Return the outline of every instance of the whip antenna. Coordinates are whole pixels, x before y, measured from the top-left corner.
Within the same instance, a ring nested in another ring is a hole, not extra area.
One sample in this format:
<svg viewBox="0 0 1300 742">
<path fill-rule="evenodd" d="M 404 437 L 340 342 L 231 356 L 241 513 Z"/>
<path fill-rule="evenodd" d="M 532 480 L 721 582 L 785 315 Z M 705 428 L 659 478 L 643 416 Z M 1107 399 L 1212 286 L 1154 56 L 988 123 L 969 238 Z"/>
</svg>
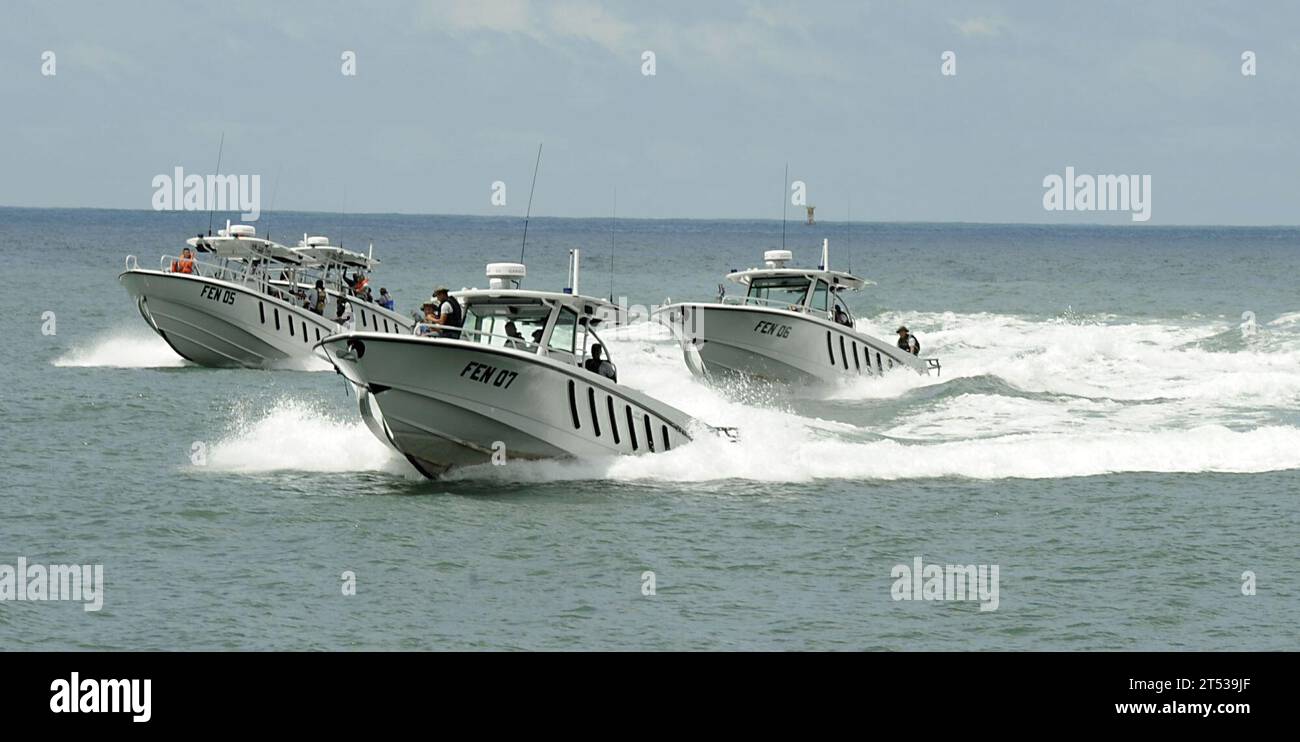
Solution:
<svg viewBox="0 0 1300 742">
<path fill-rule="evenodd" d="M 277 171 L 269 205 L 266 215 L 266 222 L 265 239 L 270 240 L 270 233 L 269 224 L 271 216 L 273 212 L 279 181 L 281 177 L 282 167 L 282 163 L 277 166 Z"/>
<path fill-rule="evenodd" d="M 220 175 L 220 169 L 224 145 L 224 131 L 222 131 L 219 146 L 219 152 L 216 170 L 213 175 Z M 208 236 L 211 236 L 212 232 L 212 226 L 213 214 L 212 207 L 216 204 L 210 204 Z"/>
<path fill-rule="evenodd" d="M 542 150 L 542 143 L 539 143 L 539 147 L 537 156 L 535 166 L 527 209 L 523 233 L 523 240 L 521 244 L 521 252 L 520 263 L 524 263 L 524 258 L 528 225 L 531 213 L 531 207 Z"/>
</svg>

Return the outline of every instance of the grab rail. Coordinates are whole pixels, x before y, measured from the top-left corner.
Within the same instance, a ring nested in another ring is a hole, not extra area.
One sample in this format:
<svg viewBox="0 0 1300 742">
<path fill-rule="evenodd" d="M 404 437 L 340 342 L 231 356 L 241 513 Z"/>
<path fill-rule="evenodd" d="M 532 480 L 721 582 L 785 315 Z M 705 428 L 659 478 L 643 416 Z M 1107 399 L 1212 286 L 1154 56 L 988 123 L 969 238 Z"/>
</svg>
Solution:
<svg viewBox="0 0 1300 742">
<path fill-rule="evenodd" d="M 508 343 L 513 342 L 515 349 L 536 352 L 540 348 L 537 344 L 525 338 L 514 337 L 504 334 L 462 327 L 460 328 L 446 328 L 450 330 L 455 330 L 464 335 L 472 335 L 480 340 L 484 338 L 500 338 Z M 440 331 L 444 326 L 421 321 L 414 325 L 413 334 L 420 334 L 421 329 Z M 432 332 L 432 336 L 438 336 L 438 332 Z"/>
<path fill-rule="evenodd" d="M 273 283 L 264 269 L 259 268 L 255 270 L 235 264 L 228 264 L 222 265 L 199 260 L 195 257 L 188 258 L 195 267 L 194 273 L 187 274 L 203 277 L 262 287 Z M 165 273 L 173 273 L 172 264 L 182 260 L 181 256 L 163 255 L 160 259 L 160 270 Z"/>
<path fill-rule="evenodd" d="M 480 342 L 484 339 L 498 338 L 504 340 L 505 347 L 535 354 L 539 354 L 542 346 L 530 340 L 498 333 L 461 327 L 456 329 L 462 334 L 461 340 L 466 335 L 474 336 L 478 340 L 466 340 L 470 342 Z M 559 349 L 552 350 L 548 348 L 548 356 L 554 353 L 573 358 L 580 366 L 590 357 L 585 350 L 581 353 L 571 353 L 567 350 Z M 435 329 L 443 327 L 435 324 L 424 322 L 418 322 L 411 332 L 416 335 L 420 335 L 421 328 Z M 438 333 L 433 333 L 431 337 L 438 337 Z M 607 355 L 604 360 L 612 360 Z M 598 340 L 593 331 L 592 336 Z"/>
<path fill-rule="evenodd" d="M 828 311 L 811 308 L 802 305 L 794 304 L 757 297 L 741 296 L 725 296 L 722 300 L 722 304 L 737 305 L 751 305 L 767 306 L 823 318 L 829 321 L 835 322 L 833 311 Z M 836 324 L 853 329 L 854 316 L 846 311 L 850 324 L 844 324 L 836 322 Z"/>
<path fill-rule="evenodd" d="M 790 311 L 807 313 L 809 310 L 801 304 L 794 304 L 787 302 L 748 296 L 725 296 L 722 302 L 723 304 L 738 305 L 756 305 L 769 306 Z"/>
</svg>

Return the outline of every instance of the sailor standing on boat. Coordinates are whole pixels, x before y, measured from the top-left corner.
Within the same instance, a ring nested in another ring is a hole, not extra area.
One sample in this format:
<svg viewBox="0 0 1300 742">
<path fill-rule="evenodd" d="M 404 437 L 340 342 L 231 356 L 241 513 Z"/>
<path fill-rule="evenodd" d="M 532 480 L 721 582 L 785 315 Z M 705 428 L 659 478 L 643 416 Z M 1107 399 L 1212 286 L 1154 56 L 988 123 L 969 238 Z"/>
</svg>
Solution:
<svg viewBox="0 0 1300 742">
<path fill-rule="evenodd" d="M 323 316 L 326 304 L 327 294 L 323 280 L 318 279 L 315 284 L 314 288 L 307 298 L 306 307 L 315 314 Z"/>
<path fill-rule="evenodd" d="M 434 298 L 438 307 L 436 321 L 439 328 L 439 336 L 446 339 L 459 339 L 461 333 L 459 329 L 463 324 L 464 318 L 462 309 L 458 301 L 450 295 L 446 287 L 440 286 L 434 290 Z"/>
<path fill-rule="evenodd" d="M 350 305 L 341 295 L 337 300 L 336 305 L 336 316 L 334 319 L 335 322 L 351 329 L 353 316 Z"/>
<path fill-rule="evenodd" d="M 905 326 L 900 326 L 896 332 L 899 336 L 898 347 L 915 355 L 919 355 L 920 344 L 918 339 L 913 335 L 909 331 Z"/>
</svg>

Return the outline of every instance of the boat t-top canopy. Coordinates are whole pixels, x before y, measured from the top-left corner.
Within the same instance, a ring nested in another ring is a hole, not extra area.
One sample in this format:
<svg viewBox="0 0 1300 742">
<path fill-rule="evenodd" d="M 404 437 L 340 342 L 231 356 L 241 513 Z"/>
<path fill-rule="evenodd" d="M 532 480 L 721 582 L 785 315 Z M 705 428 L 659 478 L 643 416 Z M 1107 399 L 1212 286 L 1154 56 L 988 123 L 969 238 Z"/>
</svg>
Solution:
<svg viewBox="0 0 1300 742">
<path fill-rule="evenodd" d="M 806 278 L 811 282 L 819 279 L 823 280 L 834 289 L 859 290 L 868 285 L 876 283 L 843 271 L 833 271 L 829 269 L 829 253 L 828 240 L 823 241 L 822 265 L 815 268 L 799 268 L 786 266 L 792 259 L 792 252 L 788 250 L 769 250 L 764 253 L 764 267 L 731 272 L 726 275 L 727 279 L 748 287 L 757 278 Z"/>
<path fill-rule="evenodd" d="M 313 263 L 324 265 L 335 265 L 354 269 L 371 270 L 381 262 L 367 255 L 336 246 L 320 245 L 300 246 L 293 248 L 293 251 Z"/>
<path fill-rule="evenodd" d="M 820 279 L 824 280 L 834 288 L 839 288 L 851 290 L 858 290 L 868 285 L 874 285 L 875 282 L 843 272 L 822 270 L 811 268 L 806 269 L 792 268 L 774 269 L 753 268 L 746 270 L 738 271 L 727 274 L 726 279 L 748 286 L 756 278 L 786 278 L 791 277 L 806 278 L 810 281 Z"/>
<path fill-rule="evenodd" d="M 245 261 L 266 260 L 297 266 L 305 262 L 306 258 L 288 247 L 256 236 L 254 227 L 246 225 L 233 225 L 221 230 L 214 236 L 206 236 L 200 235 L 189 239 L 185 242 L 199 253 L 211 253 L 220 258 Z"/>
<path fill-rule="evenodd" d="M 417 324 L 415 330 L 418 335 L 447 334 L 453 339 L 491 345 L 548 356 L 566 363 L 577 362 L 580 366 L 587 359 L 588 340 L 600 341 L 595 328 L 621 324 L 626 321 L 626 309 L 606 300 L 576 293 L 578 249 L 571 252 L 569 283 L 562 291 L 538 291 L 520 288 L 527 271 L 522 263 L 494 263 L 487 266 L 488 289 L 468 288 L 453 292 L 463 310 L 461 323 L 454 331 L 428 323 Z M 428 302 L 438 303 L 436 294 Z"/>
<path fill-rule="evenodd" d="M 567 287 L 561 292 L 525 290 L 520 287 L 526 275 L 526 267 L 520 263 L 490 263 L 485 269 L 490 287 L 486 289 L 463 289 L 454 294 L 464 304 L 486 308 L 493 304 L 504 306 L 527 303 L 544 303 L 562 308 L 568 308 L 593 327 L 599 324 L 612 326 L 622 324 L 626 321 L 626 313 L 622 307 L 606 300 L 577 293 L 579 266 L 579 249 L 570 250 L 570 262 Z"/>
<path fill-rule="evenodd" d="M 545 304 L 569 309 L 582 318 L 587 318 L 587 323 L 593 326 L 601 325 L 612 326 L 620 324 L 625 320 L 625 314 L 620 306 L 599 298 L 555 292 L 514 289 L 479 289 L 475 288 L 452 292 L 463 306 L 472 306 L 479 310 L 487 309 L 494 304 L 506 307 L 528 304 Z"/>
</svg>

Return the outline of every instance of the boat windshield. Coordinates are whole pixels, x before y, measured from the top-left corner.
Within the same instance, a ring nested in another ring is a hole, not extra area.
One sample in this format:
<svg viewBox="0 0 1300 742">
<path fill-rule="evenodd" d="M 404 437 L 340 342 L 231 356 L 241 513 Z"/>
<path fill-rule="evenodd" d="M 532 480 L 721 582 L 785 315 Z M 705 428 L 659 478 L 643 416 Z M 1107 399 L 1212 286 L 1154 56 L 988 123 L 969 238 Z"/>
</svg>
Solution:
<svg viewBox="0 0 1300 742">
<path fill-rule="evenodd" d="M 813 310 L 825 313 L 829 312 L 830 291 L 828 283 L 824 280 L 818 279 L 814 289 L 811 307 Z"/>
<path fill-rule="evenodd" d="M 745 300 L 747 304 L 753 304 L 785 307 L 802 307 L 810 282 L 809 278 L 802 276 L 772 276 L 768 277 L 755 277 L 750 283 L 748 293 Z"/>
<path fill-rule="evenodd" d="M 465 321 L 463 327 L 462 339 L 494 346 L 536 352 L 552 308 L 538 300 L 522 300 L 515 298 L 508 300 L 498 300 L 489 298 L 474 301 L 465 307 Z"/>
</svg>

